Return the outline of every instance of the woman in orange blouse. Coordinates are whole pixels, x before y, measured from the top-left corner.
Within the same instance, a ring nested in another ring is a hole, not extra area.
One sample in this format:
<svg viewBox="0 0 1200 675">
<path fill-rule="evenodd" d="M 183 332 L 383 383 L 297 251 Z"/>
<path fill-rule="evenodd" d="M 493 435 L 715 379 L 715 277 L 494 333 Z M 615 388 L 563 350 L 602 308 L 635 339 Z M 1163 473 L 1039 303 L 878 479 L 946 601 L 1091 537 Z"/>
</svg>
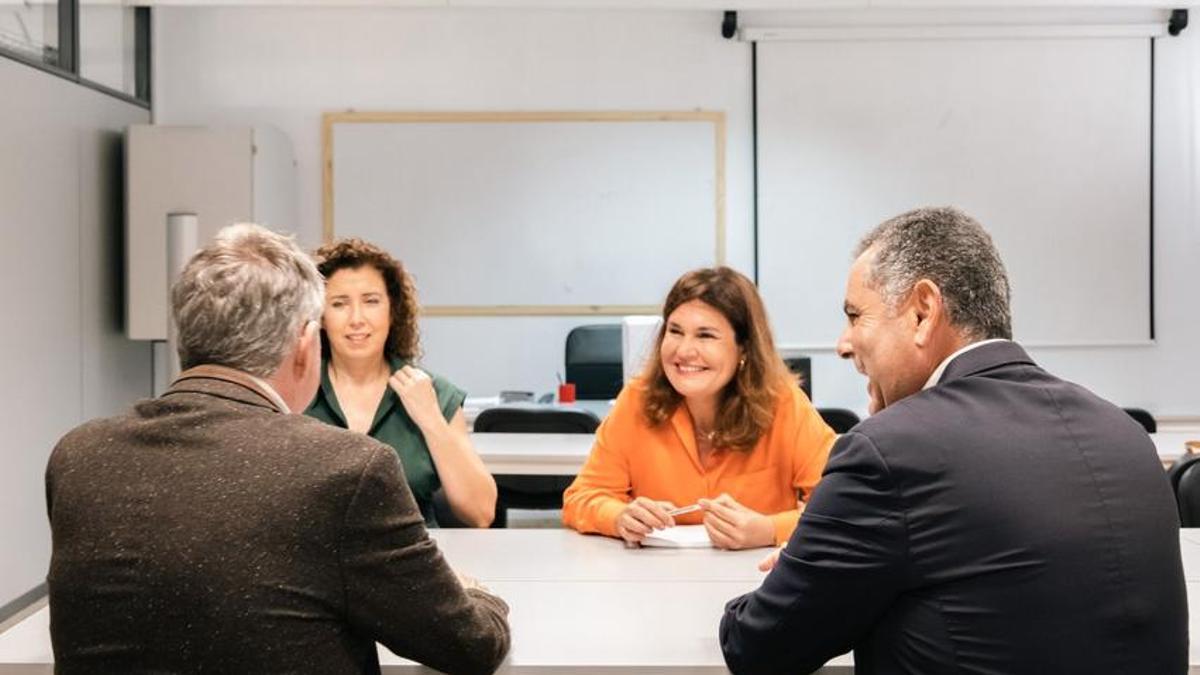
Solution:
<svg viewBox="0 0 1200 675">
<path fill-rule="evenodd" d="M 720 548 L 736 549 L 783 544 L 789 537 L 801 513 L 797 494 L 807 496 L 820 478 L 835 436 L 806 398 L 776 352 L 763 305 L 752 282 L 727 266 L 690 271 L 678 280 L 664 302 L 664 322 L 657 339 L 658 359 L 651 359 L 642 375 L 624 388 L 598 432 L 591 454 L 577 478 L 564 494 L 563 523 L 582 532 L 597 532 L 639 544 L 654 528 L 703 523 L 712 542 Z M 699 502 L 702 511 L 671 517 L 668 510 Z"/>
</svg>

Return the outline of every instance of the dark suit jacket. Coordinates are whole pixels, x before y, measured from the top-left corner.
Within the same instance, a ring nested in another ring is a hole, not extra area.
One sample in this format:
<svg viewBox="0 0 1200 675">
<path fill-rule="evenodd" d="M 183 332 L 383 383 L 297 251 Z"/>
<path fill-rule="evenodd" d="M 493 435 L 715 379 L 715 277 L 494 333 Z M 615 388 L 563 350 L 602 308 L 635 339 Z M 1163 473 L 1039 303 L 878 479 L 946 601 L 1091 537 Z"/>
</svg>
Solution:
<svg viewBox="0 0 1200 675">
<path fill-rule="evenodd" d="M 809 672 L 853 647 L 857 673 L 1173 674 L 1187 671 L 1188 622 L 1174 502 L 1151 440 L 1124 412 L 1078 386 L 1053 377 L 1035 365 L 1017 344 L 1005 342 L 980 346 L 952 360 L 937 386 L 909 397 L 867 419 L 837 441 L 823 477 L 777 565 L 757 591 L 729 602 L 719 633 L 727 664 L 736 673 Z"/>
<path fill-rule="evenodd" d="M 394 451 L 371 439 L 297 414 L 281 414 L 266 397 L 245 385 L 213 377 L 181 377 L 163 397 L 141 402 L 125 415 L 86 423 L 61 439 L 50 459 L 45 480 L 54 547 L 48 578 L 52 639 L 58 672 L 377 673 L 376 640 L 397 654 L 451 673 L 491 673 L 505 656 L 510 641 L 504 602 L 482 591 L 464 590 L 427 533 Z"/>
</svg>

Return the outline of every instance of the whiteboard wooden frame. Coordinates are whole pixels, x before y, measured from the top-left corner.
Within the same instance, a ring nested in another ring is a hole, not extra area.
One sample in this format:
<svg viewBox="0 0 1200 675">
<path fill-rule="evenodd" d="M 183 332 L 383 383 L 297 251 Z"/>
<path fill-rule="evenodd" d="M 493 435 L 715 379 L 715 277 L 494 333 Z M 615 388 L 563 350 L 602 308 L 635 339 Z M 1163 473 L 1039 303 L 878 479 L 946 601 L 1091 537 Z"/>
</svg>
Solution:
<svg viewBox="0 0 1200 675">
<path fill-rule="evenodd" d="M 640 122 L 691 122 L 712 124 L 714 137 L 714 265 L 723 265 L 726 259 L 725 190 L 726 140 L 726 118 L 723 111 L 589 111 L 485 112 L 397 112 L 347 111 L 323 113 L 322 120 L 323 215 L 323 242 L 328 243 L 335 239 L 334 206 L 334 125 L 341 124 L 468 123 L 610 122 L 615 123 Z M 423 307 L 422 314 L 428 316 L 620 316 L 632 314 L 659 314 L 661 307 L 656 305 L 533 305 L 438 305 Z"/>
</svg>

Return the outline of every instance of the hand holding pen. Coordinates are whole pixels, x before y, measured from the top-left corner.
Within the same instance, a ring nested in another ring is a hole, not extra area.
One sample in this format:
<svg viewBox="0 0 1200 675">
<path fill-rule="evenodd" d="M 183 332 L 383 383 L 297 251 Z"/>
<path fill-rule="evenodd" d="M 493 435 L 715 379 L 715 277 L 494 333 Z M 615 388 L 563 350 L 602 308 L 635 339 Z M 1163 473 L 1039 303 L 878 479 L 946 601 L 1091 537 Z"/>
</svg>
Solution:
<svg viewBox="0 0 1200 675">
<path fill-rule="evenodd" d="M 616 522 L 617 534 L 626 542 L 627 546 L 638 546 L 654 529 L 664 529 L 675 525 L 671 512 L 676 509 L 675 505 L 668 501 L 656 501 L 643 496 L 635 499 L 627 505 L 619 515 Z"/>
<path fill-rule="evenodd" d="M 674 516 L 701 511 L 702 507 L 699 503 L 677 508 L 670 501 L 656 501 L 643 497 L 639 497 L 629 504 L 617 519 L 617 532 L 624 540 L 627 548 L 636 548 L 652 530 L 675 526 Z"/>
</svg>

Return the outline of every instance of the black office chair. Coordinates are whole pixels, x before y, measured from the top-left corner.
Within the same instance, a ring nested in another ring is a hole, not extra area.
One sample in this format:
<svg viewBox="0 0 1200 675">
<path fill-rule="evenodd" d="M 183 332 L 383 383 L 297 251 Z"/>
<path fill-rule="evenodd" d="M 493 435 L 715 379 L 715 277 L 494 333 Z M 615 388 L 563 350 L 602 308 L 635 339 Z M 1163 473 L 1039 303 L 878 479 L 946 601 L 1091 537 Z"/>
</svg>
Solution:
<svg viewBox="0 0 1200 675">
<path fill-rule="evenodd" d="M 1181 527 L 1200 527 L 1200 454 L 1187 454 L 1176 461 L 1166 473 L 1173 492 L 1175 496 L 1180 519 Z"/>
<path fill-rule="evenodd" d="M 505 433 L 569 433 L 592 434 L 600 424 L 599 418 L 590 411 L 579 409 L 519 407 L 499 407 L 483 410 L 474 422 L 474 432 Z M 496 515 L 492 527 L 497 528 L 507 527 L 507 510 L 511 508 L 549 510 L 562 509 L 562 495 L 575 476 L 539 475 L 496 475 L 498 492 Z"/>
<path fill-rule="evenodd" d="M 1156 421 L 1152 415 L 1146 410 L 1138 408 L 1123 408 L 1124 411 L 1144 427 L 1147 433 L 1156 433 L 1157 427 Z"/>
<path fill-rule="evenodd" d="M 811 358 L 806 356 L 796 356 L 798 357 L 785 358 L 784 362 L 790 372 L 798 378 L 800 387 L 811 402 L 812 396 L 812 373 Z"/>
<path fill-rule="evenodd" d="M 825 422 L 837 433 L 841 434 L 847 432 L 860 422 L 860 418 L 851 410 L 839 408 L 817 408 L 817 411 Z"/>
<path fill-rule="evenodd" d="M 616 397 L 623 385 L 622 330 L 620 324 L 594 324 L 575 327 L 568 334 L 565 347 L 565 361 L 566 381 L 576 384 L 576 398 L 584 400 L 608 400 Z"/>
</svg>

